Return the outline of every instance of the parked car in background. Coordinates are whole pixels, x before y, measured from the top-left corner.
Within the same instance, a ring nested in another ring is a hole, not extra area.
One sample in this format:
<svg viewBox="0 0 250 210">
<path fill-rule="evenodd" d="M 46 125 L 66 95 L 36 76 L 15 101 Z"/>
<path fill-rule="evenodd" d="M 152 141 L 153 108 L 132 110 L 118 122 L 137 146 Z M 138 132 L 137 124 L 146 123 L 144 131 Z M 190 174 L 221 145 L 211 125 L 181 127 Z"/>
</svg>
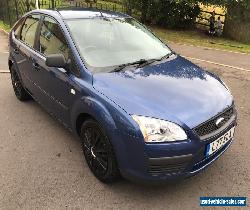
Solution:
<svg viewBox="0 0 250 210">
<path fill-rule="evenodd" d="M 236 112 L 232 95 L 223 81 L 213 74 L 203 70 L 194 64 L 175 53 L 146 28 L 134 19 L 123 14 L 99 10 L 81 9 L 61 9 L 57 10 L 38 10 L 32 11 L 23 16 L 15 25 L 10 33 L 9 39 L 10 45 L 9 64 L 14 92 L 19 100 L 23 101 L 33 98 L 43 107 L 81 139 L 83 152 L 89 167 L 95 176 L 100 180 L 107 183 L 115 181 L 120 175 L 128 179 L 141 181 L 152 182 L 170 181 L 194 175 L 215 161 L 232 144 L 236 122 Z"/>
</svg>

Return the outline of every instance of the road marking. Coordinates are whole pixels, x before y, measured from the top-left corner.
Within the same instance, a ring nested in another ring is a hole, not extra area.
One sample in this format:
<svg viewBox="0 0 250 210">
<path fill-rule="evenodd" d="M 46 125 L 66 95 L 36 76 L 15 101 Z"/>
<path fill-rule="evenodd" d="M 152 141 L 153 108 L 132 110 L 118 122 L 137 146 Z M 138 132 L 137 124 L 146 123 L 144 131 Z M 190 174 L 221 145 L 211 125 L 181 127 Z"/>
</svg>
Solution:
<svg viewBox="0 0 250 210">
<path fill-rule="evenodd" d="M 206 49 L 211 50 L 220 51 L 225 52 L 237 54 L 246 55 L 250 56 L 250 53 L 246 53 L 234 51 L 226 50 L 215 48 L 203 46 L 197 45 L 188 44 L 184 43 L 177 42 L 167 41 L 167 43 L 180 45 L 192 47 L 203 48 L 201 49 L 208 50 Z"/>
<path fill-rule="evenodd" d="M 245 69 L 240 67 L 233 66 L 225 64 L 218 63 L 214 62 L 201 59 L 190 57 L 186 56 L 182 56 L 185 58 L 198 61 L 204 62 L 216 65 L 225 67 L 240 70 L 238 71 L 250 72 L 250 71 L 249 69 Z"/>
<path fill-rule="evenodd" d="M 10 71 L 2 70 L 0 70 L 0 73 L 10 73 Z"/>
</svg>

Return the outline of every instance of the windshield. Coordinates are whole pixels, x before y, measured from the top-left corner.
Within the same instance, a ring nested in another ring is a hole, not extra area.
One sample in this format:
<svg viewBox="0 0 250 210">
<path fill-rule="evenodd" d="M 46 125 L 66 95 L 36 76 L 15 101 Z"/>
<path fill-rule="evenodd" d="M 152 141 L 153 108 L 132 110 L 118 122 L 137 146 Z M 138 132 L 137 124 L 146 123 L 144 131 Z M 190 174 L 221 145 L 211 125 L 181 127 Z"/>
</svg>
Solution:
<svg viewBox="0 0 250 210">
<path fill-rule="evenodd" d="M 144 27 L 132 18 L 94 18 L 92 19 L 75 19 L 66 21 L 72 36 L 82 58 L 85 62 L 92 72 L 108 72 L 118 66 L 123 64 L 130 63 L 143 59 L 147 60 L 152 59 L 158 59 L 172 52 L 171 50 Z"/>
</svg>

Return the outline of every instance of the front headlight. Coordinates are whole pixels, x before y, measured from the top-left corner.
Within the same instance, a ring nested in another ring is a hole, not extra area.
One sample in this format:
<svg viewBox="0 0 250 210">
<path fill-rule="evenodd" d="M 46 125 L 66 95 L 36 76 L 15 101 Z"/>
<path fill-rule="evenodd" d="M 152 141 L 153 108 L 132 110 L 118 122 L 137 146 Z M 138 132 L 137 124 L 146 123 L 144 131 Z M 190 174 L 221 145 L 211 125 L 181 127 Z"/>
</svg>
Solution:
<svg viewBox="0 0 250 210">
<path fill-rule="evenodd" d="M 186 140 L 187 136 L 184 130 L 178 125 L 174 123 L 167 121 L 148 117 L 132 115 L 132 118 L 137 122 L 144 137 L 144 139 L 146 143 L 163 142 L 169 142 Z"/>
</svg>

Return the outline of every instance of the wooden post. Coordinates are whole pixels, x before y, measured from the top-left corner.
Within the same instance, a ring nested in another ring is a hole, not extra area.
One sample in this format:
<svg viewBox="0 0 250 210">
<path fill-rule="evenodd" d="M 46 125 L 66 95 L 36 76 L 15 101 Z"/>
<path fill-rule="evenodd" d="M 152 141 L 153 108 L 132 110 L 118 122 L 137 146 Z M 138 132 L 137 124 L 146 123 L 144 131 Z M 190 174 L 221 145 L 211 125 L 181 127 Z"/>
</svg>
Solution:
<svg viewBox="0 0 250 210">
<path fill-rule="evenodd" d="M 17 0 L 15 0 L 15 4 L 16 16 L 16 22 L 19 18 L 19 12 L 17 2 Z"/>
<path fill-rule="evenodd" d="M 55 7 L 55 0 L 51 0 L 51 6 L 53 10 Z"/>
<path fill-rule="evenodd" d="M 9 3 L 8 0 L 6 0 L 7 6 L 7 10 L 9 22 L 10 26 L 12 23 L 10 13 L 9 7 Z"/>
</svg>

